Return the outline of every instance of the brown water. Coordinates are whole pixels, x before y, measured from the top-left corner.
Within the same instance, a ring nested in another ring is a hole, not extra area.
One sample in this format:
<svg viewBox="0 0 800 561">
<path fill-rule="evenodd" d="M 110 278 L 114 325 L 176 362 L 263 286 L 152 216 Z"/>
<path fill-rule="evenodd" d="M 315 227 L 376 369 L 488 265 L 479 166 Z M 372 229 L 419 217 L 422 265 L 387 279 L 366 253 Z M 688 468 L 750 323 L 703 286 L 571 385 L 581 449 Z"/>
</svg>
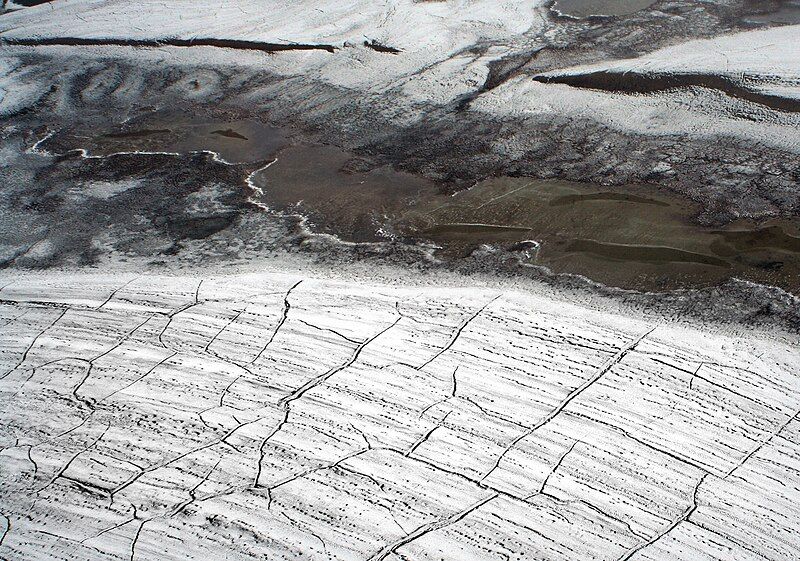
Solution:
<svg viewBox="0 0 800 561">
<path fill-rule="evenodd" d="M 655 3 L 655 0 L 556 0 L 552 8 L 563 15 L 578 18 L 582 18 L 592 16 L 619 16 L 628 15 L 649 7 Z"/>
<path fill-rule="evenodd" d="M 722 259 L 709 255 L 663 246 L 651 246 L 631 244 L 608 243 L 585 239 L 576 239 L 568 244 L 565 251 L 575 253 L 583 253 L 614 261 L 621 261 L 639 263 L 666 264 L 675 263 L 688 263 L 718 267 L 726 269 L 732 267 L 729 263 Z"/>
<path fill-rule="evenodd" d="M 274 164 L 254 174 L 252 179 L 263 192 L 263 203 L 276 210 L 296 212 L 306 216 L 313 231 L 331 233 L 347 241 L 368 242 L 392 239 L 407 243 L 427 243 L 438 247 L 437 256 L 447 260 L 460 259 L 486 243 L 513 258 L 545 266 L 558 273 L 578 273 L 608 285 L 650 290 L 713 285 L 733 276 L 800 292 L 800 220 L 773 220 L 758 224 L 743 221 L 720 228 L 704 228 L 691 221 L 700 209 L 651 185 L 612 187 L 561 181 L 503 177 L 486 180 L 469 189 L 450 196 L 431 181 L 387 167 L 372 169 L 372 164 L 332 146 L 290 144 L 287 136 L 278 129 L 250 121 L 213 122 L 170 119 L 154 116 L 88 137 L 90 153 L 102 154 L 126 151 L 186 152 L 211 149 L 230 162 L 259 162 L 277 157 Z M 74 133 L 54 138 L 59 148 L 86 147 L 87 135 Z"/>
<path fill-rule="evenodd" d="M 703 228 L 691 220 L 700 208 L 646 185 L 615 188 L 561 181 L 534 180 L 523 178 L 493 178 L 453 196 L 443 194 L 434 183 L 386 168 L 363 172 L 360 161 L 332 147 L 294 146 L 279 153 L 277 163 L 256 175 L 255 182 L 264 190 L 264 202 L 275 209 L 297 211 L 310 217 L 313 229 L 335 234 L 349 241 L 385 240 L 387 232 L 404 241 L 433 243 L 439 247 L 438 256 L 452 260 L 468 255 L 485 243 L 532 264 L 544 265 L 557 272 L 577 273 L 612 286 L 652 290 L 713 285 L 733 276 L 800 292 L 800 223 L 790 220 L 773 220 L 758 224 L 743 221 L 720 228 Z M 531 239 L 542 244 L 523 243 Z"/>
<path fill-rule="evenodd" d="M 595 201 L 620 201 L 641 204 L 653 204 L 659 206 L 670 206 L 669 203 L 646 197 L 642 197 L 626 193 L 606 192 L 600 192 L 596 193 L 567 195 L 553 199 L 549 203 L 550 206 L 556 206 L 571 205 L 582 202 Z"/>
<path fill-rule="evenodd" d="M 386 239 L 380 232 L 381 228 L 391 228 L 398 216 L 416 202 L 435 196 L 438 191 L 435 185 L 426 180 L 413 175 L 397 172 L 387 167 L 363 172 L 363 163 L 349 154 L 331 146 L 309 146 L 301 145 L 287 148 L 278 154 L 276 163 L 256 175 L 253 180 L 264 191 L 264 202 L 272 208 L 279 210 L 296 211 L 308 216 L 315 230 L 338 235 L 346 240 L 363 242 L 382 241 Z"/>
<path fill-rule="evenodd" d="M 746 17 L 747 21 L 765 24 L 787 25 L 794 24 L 800 24 L 800 1 L 796 0 L 786 2 L 777 10 L 771 13 Z"/>
<path fill-rule="evenodd" d="M 228 138 L 236 139 L 246 141 L 250 140 L 246 137 L 233 129 L 229 128 L 224 130 L 214 130 L 209 134 L 215 135 L 219 135 Z"/>
<path fill-rule="evenodd" d="M 114 139 L 133 139 L 146 137 L 156 135 L 170 134 L 172 131 L 169 129 L 143 129 L 141 130 L 136 130 L 124 132 L 110 133 L 103 135 L 107 138 Z"/>
<path fill-rule="evenodd" d="M 653 289 L 708 285 L 735 276 L 800 292 L 800 224 L 795 220 L 775 220 L 758 225 L 747 222 L 732 224 L 724 228 L 703 228 L 691 220 L 699 208 L 661 192 L 654 186 L 645 185 L 611 189 L 571 182 L 534 180 L 515 178 L 498 178 L 483 182 L 472 189 L 447 198 L 415 206 L 403 219 L 408 226 L 441 246 L 444 253 L 455 256 L 470 252 L 479 243 L 489 243 L 507 247 L 526 238 L 540 241 L 541 248 L 530 261 L 547 266 L 557 272 L 579 273 L 604 283 L 623 287 Z M 471 224 L 493 224 L 491 232 L 477 228 Z"/>
<path fill-rule="evenodd" d="M 216 152 L 227 161 L 237 163 L 259 161 L 270 157 L 287 144 L 287 139 L 281 130 L 258 122 L 241 120 L 228 122 L 188 120 L 167 116 L 154 116 L 134 123 L 126 125 L 90 138 L 88 147 L 86 136 L 82 135 L 73 139 L 72 144 L 89 150 L 92 154 L 105 155 L 116 152 L 140 151 L 151 152 L 176 152 L 183 153 L 205 150 Z"/>
</svg>

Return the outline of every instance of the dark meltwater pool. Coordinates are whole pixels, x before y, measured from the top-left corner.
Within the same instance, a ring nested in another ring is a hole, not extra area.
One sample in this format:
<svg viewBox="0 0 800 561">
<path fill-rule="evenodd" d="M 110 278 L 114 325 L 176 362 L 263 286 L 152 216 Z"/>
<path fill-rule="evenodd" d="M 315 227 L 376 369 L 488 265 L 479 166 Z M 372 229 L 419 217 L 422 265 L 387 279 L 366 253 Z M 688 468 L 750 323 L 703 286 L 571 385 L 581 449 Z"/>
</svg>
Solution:
<svg viewBox="0 0 800 561">
<path fill-rule="evenodd" d="M 457 254 L 467 252 L 478 243 L 491 243 L 507 247 L 526 238 L 542 243 L 538 251 L 529 251 L 531 262 L 544 265 L 558 272 L 578 273 L 607 284 L 629 288 L 660 289 L 709 285 L 734 276 L 800 292 L 800 229 L 796 221 L 778 220 L 757 224 L 746 222 L 731 224 L 724 228 L 705 228 L 690 220 L 700 208 L 660 192 L 655 186 L 631 186 L 614 189 L 564 181 L 527 180 L 523 178 L 498 178 L 483 182 L 472 189 L 441 201 L 416 206 L 403 217 L 408 226 L 442 246 L 442 251 Z"/>
<path fill-rule="evenodd" d="M 512 178 L 493 178 L 452 196 L 441 193 L 437 186 L 420 178 L 385 168 L 364 172 L 358 159 L 331 147 L 294 146 L 279 153 L 277 162 L 253 178 L 264 193 L 263 202 L 274 209 L 298 212 L 309 217 L 314 230 L 335 234 L 349 241 L 375 241 L 389 237 L 411 243 L 422 242 L 435 244 L 442 259 L 459 259 L 486 243 L 530 263 L 546 266 L 556 272 L 577 273 L 606 284 L 627 288 L 658 290 L 712 285 L 733 276 L 800 292 L 800 228 L 797 221 L 773 220 L 757 224 L 743 221 L 720 228 L 705 228 L 691 221 L 700 208 L 659 191 L 655 186 L 602 187 L 580 183 Z"/>
<path fill-rule="evenodd" d="M 553 10 L 562 15 L 577 18 L 582 18 L 592 16 L 619 16 L 628 15 L 649 7 L 655 3 L 655 0 L 557 0 L 553 5 Z"/>
<path fill-rule="evenodd" d="M 790 220 L 733 223 L 721 228 L 702 227 L 693 221 L 700 208 L 649 185 L 613 187 L 552 180 L 501 177 L 489 179 L 455 195 L 445 194 L 438 185 L 418 176 L 397 171 L 388 166 L 375 168 L 371 163 L 332 146 L 292 144 L 288 135 L 280 130 L 252 121 L 185 121 L 152 117 L 90 135 L 75 132 L 56 135 L 47 149 L 57 152 L 84 147 L 94 154 L 109 154 L 122 151 L 167 152 L 215 151 L 229 162 L 246 162 L 253 170 L 276 157 L 273 164 L 252 174 L 251 180 L 262 192 L 247 193 L 275 211 L 302 214 L 313 231 L 333 234 L 347 241 L 363 242 L 386 241 L 433 246 L 438 257 L 448 261 L 463 258 L 485 245 L 528 264 L 545 266 L 558 273 L 576 273 L 611 286 L 649 290 L 664 290 L 712 285 L 732 277 L 778 286 L 800 295 L 800 223 Z"/>
<path fill-rule="evenodd" d="M 784 25 L 800 24 L 800 0 L 790 0 L 785 2 L 776 10 L 770 13 L 761 14 L 747 17 L 746 21 L 763 24 Z"/>
<path fill-rule="evenodd" d="M 194 151 L 207 150 L 218 153 L 224 160 L 237 163 L 258 161 L 267 158 L 288 143 L 281 130 L 257 122 L 244 120 L 227 122 L 223 121 L 181 120 L 166 118 L 153 118 L 142 122 L 120 126 L 113 130 L 91 137 L 79 136 L 72 140 L 71 145 L 88 149 L 94 155 L 105 155 L 118 152 L 140 151 L 145 152 L 169 152 L 186 153 Z"/>
</svg>

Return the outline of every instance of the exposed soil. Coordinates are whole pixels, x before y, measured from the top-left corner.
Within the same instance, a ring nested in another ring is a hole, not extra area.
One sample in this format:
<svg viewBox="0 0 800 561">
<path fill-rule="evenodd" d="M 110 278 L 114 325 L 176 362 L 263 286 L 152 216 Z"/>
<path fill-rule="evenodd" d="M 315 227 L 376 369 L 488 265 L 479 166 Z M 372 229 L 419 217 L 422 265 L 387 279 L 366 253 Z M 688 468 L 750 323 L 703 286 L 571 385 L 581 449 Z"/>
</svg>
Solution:
<svg viewBox="0 0 800 561">
<path fill-rule="evenodd" d="M 731 97 L 759 104 L 772 109 L 789 112 L 800 112 L 800 99 L 771 95 L 751 89 L 725 76 L 704 74 L 656 73 L 598 71 L 589 73 L 540 76 L 534 76 L 533 79 L 545 83 L 559 83 L 575 87 L 625 93 L 647 94 L 682 88 L 697 87 L 713 89 L 720 91 Z"/>
<path fill-rule="evenodd" d="M 212 38 L 200 38 L 184 39 L 174 38 L 140 39 L 96 38 L 64 37 L 55 37 L 53 38 L 3 38 L 2 42 L 11 45 L 36 46 L 122 46 L 152 48 L 157 48 L 165 46 L 184 47 L 196 47 L 201 46 L 266 52 L 270 53 L 286 51 L 309 50 L 322 50 L 333 54 L 338 47 L 332 45 L 320 44 L 280 43 L 269 43 L 243 40 Z"/>
</svg>

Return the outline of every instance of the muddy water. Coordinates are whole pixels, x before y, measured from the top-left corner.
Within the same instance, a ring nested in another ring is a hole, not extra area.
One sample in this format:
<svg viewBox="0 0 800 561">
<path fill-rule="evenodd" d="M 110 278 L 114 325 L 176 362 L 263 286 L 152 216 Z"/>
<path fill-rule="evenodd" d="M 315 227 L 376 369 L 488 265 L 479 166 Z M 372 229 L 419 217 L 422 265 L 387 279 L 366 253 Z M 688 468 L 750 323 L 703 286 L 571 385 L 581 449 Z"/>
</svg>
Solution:
<svg viewBox="0 0 800 561">
<path fill-rule="evenodd" d="M 800 293 L 800 224 L 796 221 L 771 221 L 760 225 L 743 222 L 716 229 L 701 227 L 690 220 L 698 211 L 695 206 L 662 193 L 654 186 L 633 186 L 611 189 L 570 182 L 496 178 L 482 183 L 445 201 L 438 200 L 414 207 L 403 217 L 406 227 L 442 246 L 442 252 L 455 256 L 469 252 L 479 243 L 490 243 L 507 248 L 526 238 L 542 243 L 538 251 L 528 251 L 531 263 L 544 265 L 558 272 L 580 273 L 603 283 L 627 288 L 660 289 L 710 285 L 734 276 L 786 288 Z M 495 226 L 490 231 L 478 224 Z"/>
<path fill-rule="evenodd" d="M 554 10 L 563 15 L 578 18 L 582 18 L 592 16 L 621 16 L 631 14 L 655 4 L 655 0 L 557 0 L 553 6 Z"/>
<path fill-rule="evenodd" d="M 105 155 L 117 152 L 143 151 L 148 152 L 171 152 L 186 153 L 194 151 L 207 150 L 218 153 L 225 160 L 234 163 L 253 162 L 268 158 L 287 144 L 287 139 L 281 130 L 258 122 L 241 120 L 228 122 L 195 120 L 189 120 L 167 116 L 156 116 L 115 127 L 98 135 L 75 134 L 71 139 L 67 136 L 60 140 L 72 146 L 86 148 L 94 155 Z"/>
<path fill-rule="evenodd" d="M 795 0 L 786 2 L 777 10 L 771 13 L 746 17 L 747 21 L 758 23 L 767 24 L 789 25 L 794 24 L 800 24 L 800 0 Z"/>
<path fill-rule="evenodd" d="M 229 162 L 249 162 L 253 169 L 276 157 L 275 163 L 253 175 L 252 180 L 262 191 L 263 203 L 275 210 L 303 214 L 314 231 L 334 234 L 345 240 L 359 242 L 388 241 L 433 244 L 439 257 L 451 261 L 471 254 L 482 245 L 489 245 L 511 257 L 561 273 L 578 273 L 608 285 L 637 289 L 658 290 L 710 285 L 734 277 L 782 287 L 800 295 L 800 224 L 796 221 L 742 222 L 715 229 L 700 227 L 691 220 L 700 209 L 646 185 L 621 188 L 520 178 L 494 178 L 450 197 L 435 184 L 417 176 L 381 167 L 330 146 L 293 144 L 281 130 L 250 121 L 213 122 L 152 116 L 90 135 L 76 132 L 54 136 L 56 152 L 71 148 L 87 148 L 96 155 L 125 151 L 185 152 L 212 149 Z"/>
<path fill-rule="evenodd" d="M 430 182 L 413 175 L 397 172 L 387 167 L 367 171 L 363 162 L 336 148 L 328 146 L 293 146 L 280 152 L 275 163 L 254 176 L 253 180 L 264 192 L 264 203 L 273 209 L 300 213 L 307 216 L 312 227 L 317 231 L 338 235 L 346 240 L 362 242 L 385 241 L 391 235 L 396 219 L 414 205 L 437 195 L 438 189 Z"/>
<path fill-rule="evenodd" d="M 699 209 L 647 185 L 612 188 L 561 181 L 549 181 L 520 178 L 494 178 L 453 196 L 442 194 L 437 186 L 420 178 L 383 168 L 365 172 L 361 161 L 331 147 L 294 146 L 279 153 L 277 163 L 257 175 L 254 180 L 264 190 L 264 202 L 272 208 L 299 212 L 308 216 L 314 230 L 336 234 L 349 241 L 375 241 L 392 237 L 403 241 L 432 243 L 439 247 L 438 254 L 443 259 L 459 259 L 485 243 L 529 264 L 544 265 L 558 273 L 578 273 L 605 284 L 627 288 L 658 290 L 712 285 L 733 276 L 785 288 L 800 294 L 800 224 L 796 221 L 771 221 L 760 224 L 741 222 L 722 228 L 703 228 L 690 220 Z"/>
</svg>

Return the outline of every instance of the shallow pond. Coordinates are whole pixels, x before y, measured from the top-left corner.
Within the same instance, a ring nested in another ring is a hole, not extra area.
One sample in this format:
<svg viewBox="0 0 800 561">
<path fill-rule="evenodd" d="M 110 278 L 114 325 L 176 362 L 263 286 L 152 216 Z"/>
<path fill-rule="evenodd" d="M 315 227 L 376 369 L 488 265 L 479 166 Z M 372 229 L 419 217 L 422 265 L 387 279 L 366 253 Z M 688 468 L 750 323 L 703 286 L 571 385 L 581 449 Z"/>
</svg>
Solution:
<svg viewBox="0 0 800 561">
<path fill-rule="evenodd" d="M 443 194 L 434 183 L 386 168 L 369 171 L 360 170 L 361 161 L 331 147 L 294 146 L 279 153 L 277 163 L 256 175 L 255 181 L 263 191 L 263 202 L 276 210 L 286 210 L 308 215 L 313 229 L 337 235 L 348 241 L 372 241 L 390 238 L 409 243 L 422 242 L 438 245 L 438 256 L 449 260 L 466 256 L 485 243 L 532 264 L 544 265 L 557 272 L 578 273 L 608 285 L 651 290 L 710 285 L 734 276 L 800 292 L 800 228 L 797 221 L 775 220 L 757 224 L 742 221 L 722 228 L 705 228 L 691 221 L 699 208 L 648 185 L 605 187 L 562 181 L 535 180 L 524 178 L 493 178 L 454 195 Z"/>
<path fill-rule="evenodd" d="M 485 244 L 527 264 L 545 266 L 558 273 L 577 273 L 608 285 L 647 290 L 659 290 L 710 285 L 735 277 L 782 287 L 800 295 L 800 223 L 789 220 L 774 220 L 757 223 L 741 221 L 722 228 L 703 227 L 692 221 L 701 209 L 652 185 L 602 186 L 563 181 L 503 177 L 489 179 L 452 196 L 438 185 L 418 176 L 379 166 L 329 145 L 293 144 L 281 130 L 249 121 L 185 121 L 150 118 L 90 135 L 74 133 L 55 137 L 55 151 L 81 147 L 97 155 L 123 151 L 178 152 L 213 150 L 229 162 L 247 162 L 252 170 L 274 161 L 250 177 L 260 191 L 247 194 L 273 210 L 304 215 L 313 231 L 333 234 L 346 241 L 367 242 L 392 240 L 398 243 L 434 245 L 437 256 L 448 261 L 464 258 Z"/>
<path fill-rule="evenodd" d="M 794 0 L 785 2 L 779 9 L 771 13 L 748 16 L 746 20 L 752 22 L 766 24 L 774 24 L 783 25 L 800 24 L 800 1 Z"/>
<path fill-rule="evenodd" d="M 628 15 L 649 7 L 655 3 L 655 0 L 557 0 L 553 5 L 553 10 L 562 15 L 577 18 L 582 18 L 592 16 L 619 16 Z"/>
<path fill-rule="evenodd" d="M 141 151 L 146 152 L 170 152 L 185 153 L 204 150 L 216 152 L 226 161 L 238 163 L 259 161 L 270 157 L 288 143 L 282 130 L 258 122 L 244 120 L 224 121 L 188 120 L 167 116 L 154 116 L 112 128 L 97 135 L 76 134 L 71 138 L 67 135 L 59 141 L 69 146 L 87 148 L 91 154 L 106 155 L 117 152 Z"/>
<path fill-rule="evenodd" d="M 733 276 L 800 291 L 800 226 L 797 221 L 775 220 L 759 224 L 740 222 L 721 228 L 704 228 L 691 220 L 699 208 L 647 185 L 610 188 L 563 181 L 548 181 L 519 178 L 496 178 L 481 183 L 472 189 L 448 198 L 414 206 L 403 218 L 407 226 L 440 245 L 443 252 L 455 255 L 467 253 L 480 243 L 490 243 L 506 247 L 527 239 L 542 243 L 538 251 L 528 251 L 531 263 L 543 264 L 557 272 L 578 273 L 607 284 L 631 288 L 658 289 L 709 285 Z"/>
</svg>

